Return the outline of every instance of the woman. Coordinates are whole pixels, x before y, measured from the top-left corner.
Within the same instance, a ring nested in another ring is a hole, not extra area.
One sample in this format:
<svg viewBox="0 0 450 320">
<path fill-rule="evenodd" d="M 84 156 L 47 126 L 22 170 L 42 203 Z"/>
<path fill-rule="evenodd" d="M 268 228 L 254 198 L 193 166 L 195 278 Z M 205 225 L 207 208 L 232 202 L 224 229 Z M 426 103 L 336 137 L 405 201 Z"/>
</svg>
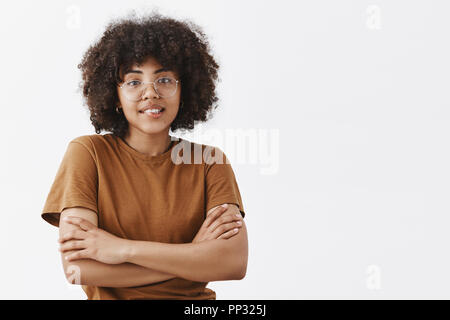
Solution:
<svg viewBox="0 0 450 320">
<path fill-rule="evenodd" d="M 210 281 L 242 279 L 246 274 L 248 252 L 247 233 L 243 218 L 245 214 L 238 186 L 230 164 L 220 148 L 195 143 L 170 136 L 168 130 L 193 129 L 196 122 L 206 121 L 208 113 L 216 107 L 215 81 L 219 67 L 209 52 L 208 43 L 200 28 L 190 22 L 175 20 L 154 13 L 144 18 L 131 17 L 110 23 L 99 41 L 89 48 L 79 66 L 82 72 L 82 90 L 96 134 L 80 136 L 70 141 L 44 206 L 42 218 L 51 224 L 59 227 L 61 257 L 67 280 L 71 283 L 81 284 L 89 299 L 216 299 L 216 293 L 205 286 Z M 112 132 L 101 136 L 101 129 Z"/>
</svg>

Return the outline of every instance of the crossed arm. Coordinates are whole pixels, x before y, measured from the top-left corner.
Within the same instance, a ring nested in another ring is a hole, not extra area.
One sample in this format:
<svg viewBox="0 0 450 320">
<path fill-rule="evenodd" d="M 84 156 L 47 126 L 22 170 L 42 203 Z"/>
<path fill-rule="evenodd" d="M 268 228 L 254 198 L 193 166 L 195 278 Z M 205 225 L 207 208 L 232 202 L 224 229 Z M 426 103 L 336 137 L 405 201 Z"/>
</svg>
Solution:
<svg viewBox="0 0 450 320">
<path fill-rule="evenodd" d="M 197 243 L 175 244 L 168 244 L 156 242 L 126 240 L 126 245 L 120 247 L 127 249 L 123 252 L 124 262 L 115 264 L 98 261 L 94 259 L 84 258 L 68 262 L 65 258 L 69 256 L 74 256 L 78 250 L 66 251 L 62 253 L 62 260 L 67 280 L 71 283 L 96 286 L 115 287 L 134 287 L 163 281 L 178 277 L 194 281 L 204 281 L 233 280 L 242 279 L 245 275 L 248 254 L 247 235 L 244 220 L 239 233 L 228 239 L 215 239 Z M 63 218 L 68 216 L 81 218 L 85 220 L 85 224 L 98 225 L 96 213 L 86 208 L 68 208 L 61 213 L 60 226 L 60 237 L 80 227 L 73 224 L 65 222 Z M 230 205 L 227 210 L 239 211 L 236 205 Z M 215 209 L 213 207 L 208 214 Z"/>
</svg>

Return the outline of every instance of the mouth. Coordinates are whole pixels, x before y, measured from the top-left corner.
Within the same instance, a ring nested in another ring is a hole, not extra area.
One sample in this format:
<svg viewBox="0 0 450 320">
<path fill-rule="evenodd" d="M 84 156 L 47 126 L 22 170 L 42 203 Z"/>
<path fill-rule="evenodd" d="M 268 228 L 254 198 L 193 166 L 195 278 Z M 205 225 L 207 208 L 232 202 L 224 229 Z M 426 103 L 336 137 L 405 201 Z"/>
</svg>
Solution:
<svg viewBox="0 0 450 320">
<path fill-rule="evenodd" d="M 149 106 L 145 107 L 141 110 L 138 112 L 146 116 L 149 116 L 153 118 L 158 118 L 161 116 L 165 109 L 164 107 L 158 106 L 154 105 L 156 106 Z"/>
</svg>

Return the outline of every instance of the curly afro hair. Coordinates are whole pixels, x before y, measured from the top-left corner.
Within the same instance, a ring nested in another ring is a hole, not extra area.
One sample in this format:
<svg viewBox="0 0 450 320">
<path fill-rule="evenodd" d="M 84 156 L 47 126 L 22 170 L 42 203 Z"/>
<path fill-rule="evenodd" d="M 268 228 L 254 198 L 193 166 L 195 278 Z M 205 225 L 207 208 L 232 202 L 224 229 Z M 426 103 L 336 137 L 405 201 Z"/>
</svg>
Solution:
<svg viewBox="0 0 450 320">
<path fill-rule="evenodd" d="M 116 86 L 122 82 L 120 70 L 128 68 L 134 64 L 141 64 L 149 56 L 155 58 L 162 66 L 174 71 L 178 74 L 181 84 L 181 100 L 183 104 L 171 125 L 170 129 L 174 131 L 178 129 L 189 130 L 194 128 L 195 123 L 207 121 L 217 107 L 216 83 L 219 66 L 210 53 L 209 44 L 201 28 L 192 22 L 187 20 L 179 21 L 154 12 L 141 18 L 132 11 L 131 16 L 114 20 L 108 24 L 101 38 L 86 51 L 78 67 L 82 72 L 82 79 L 80 86 L 83 96 L 84 104 L 88 106 L 91 121 L 97 134 L 104 130 L 109 131 L 118 136 L 123 138 L 128 131 L 128 122 L 123 113 L 117 113 L 115 109 L 119 102 Z"/>
</svg>

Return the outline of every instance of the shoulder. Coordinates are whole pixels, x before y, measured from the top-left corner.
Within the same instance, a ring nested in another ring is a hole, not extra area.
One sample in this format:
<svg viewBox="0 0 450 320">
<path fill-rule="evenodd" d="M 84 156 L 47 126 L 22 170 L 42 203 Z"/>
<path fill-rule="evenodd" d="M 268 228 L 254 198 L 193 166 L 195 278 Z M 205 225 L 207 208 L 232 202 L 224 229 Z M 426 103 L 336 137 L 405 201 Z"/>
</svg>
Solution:
<svg viewBox="0 0 450 320">
<path fill-rule="evenodd" d="M 91 135 L 84 135 L 73 138 L 70 142 L 70 143 L 74 142 L 80 144 L 84 146 L 89 150 L 93 151 L 97 148 L 101 147 L 101 146 L 106 144 L 110 144 L 113 139 L 112 135 L 110 134 L 104 134 L 106 135 L 98 134 L 93 134 Z"/>
<path fill-rule="evenodd" d="M 78 143 L 83 145 L 88 146 L 92 143 L 91 140 L 91 136 L 93 135 L 84 135 L 73 138 L 70 142 L 70 143 L 74 143 L 72 142 Z"/>
<path fill-rule="evenodd" d="M 110 134 L 101 135 L 103 134 L 93 134 L 89 135 L 84 135 L 76 137 L 71 140 L 71 142 L 74 141 L 84 143 L 91 143 L 97 141 L 102 141 L 109 139 Z"/>
<path fill-rule="evenodd" d="M 90 135 L 84 135 L 73 138 L 69 143 L 69 147 L 73 149 L 76 153 L 80 152 L 83 153 L 88 152 L 94 160 L 106 152 L 104 151 L 108 149 L 113 145 L 113 138 L 111 134 L 107 135 L 95 134 Z"/>
</svg>

